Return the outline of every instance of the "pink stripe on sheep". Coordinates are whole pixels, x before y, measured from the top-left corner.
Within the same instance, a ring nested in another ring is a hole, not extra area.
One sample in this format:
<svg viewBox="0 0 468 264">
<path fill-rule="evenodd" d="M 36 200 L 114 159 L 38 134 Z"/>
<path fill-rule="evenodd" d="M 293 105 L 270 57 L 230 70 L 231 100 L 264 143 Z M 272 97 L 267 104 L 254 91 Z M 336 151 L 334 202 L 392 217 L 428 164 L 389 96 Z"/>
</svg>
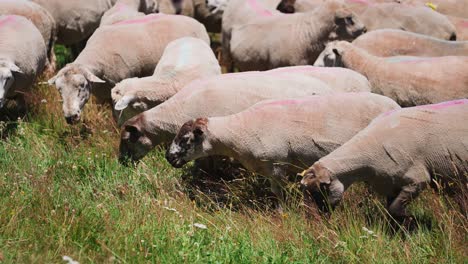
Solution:
<svg viewBox="0 0 468 264">
<path fill-rule="evenodd" d="M 150 14 L 138 19 L 125 20 L 120 22 L 115 23 L 114 25 L 131 24 L 140 24 L 150 22 L 160 18 L 167 15 L 161 14 Z"/>
<path fill-rule="evenodd" d="M 459 99 L 461 100 L 456 100 L 444 102 L 436 104 L 427 105 L 417 106 L 417 108 L 426 108 L 436 110 L 442 109 L 458 105 L 468 104 L 468 99 Z"/>
<path fill-rule="evenodd" d="M 316 71 L 327 72 L 331 71 L 326 67 L 322 67 L 306 66 L 292 66 L 294 67 L 279 68 L 271 70 L 269 71 L 276 73 L 300 73 Z"/>
<path fill-rule="evenodd" d="M 4 26 L 6 24 L 10 22 L 13 22 L 15 19 L 15 17 L 11 15 L 9 15 L 5 16 L 1 21 L 0 19 L 0 26 Z"/>
<path fill-rule="evenodd" d="M 258 15 L 263 16 L 273 16 L 273 14 L 268 10 L 264 8 L 262 8 L 256 0 L 249 0 L 247 1 L 250 6 Z"/>
<path fill-rule="evenodd" d="M 459 23 L 461 27 L 468 27 L 468 21 L 462 21 Z"/>
</svg>

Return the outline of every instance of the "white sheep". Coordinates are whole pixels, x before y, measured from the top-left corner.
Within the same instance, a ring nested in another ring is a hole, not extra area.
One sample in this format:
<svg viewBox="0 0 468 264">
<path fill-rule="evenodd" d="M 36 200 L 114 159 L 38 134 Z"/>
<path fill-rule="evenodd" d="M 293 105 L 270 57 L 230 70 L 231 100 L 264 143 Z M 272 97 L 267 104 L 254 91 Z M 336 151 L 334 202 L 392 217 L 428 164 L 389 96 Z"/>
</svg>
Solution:
<svg viewBox="0 0 468 264">
<path fill-rule="evenodd" d="M 449 41 L 411 32 L 392 29 L 382 29 L 369 32 L 360 36 L 351 43 L 356 46 L 364 49 L 370 54 L 381 57 L 398 56 L 420 56 L 427 57 L 450 56 L 468 56 L 468 41 Z"/>
<path fill-rule="evenodd" d="M 212 156 L 225 156 L 233 158 L 241 163 L 248 170 L 269 177 L 272 181 L 272 191 L 281 198 L 282 183 L 287 181 L 288 175 L 294 175 L 342 145 L 370 123 L 373 119 L 382 113 L 400 108 L 395 102 L 386 97 L 369 93 L 342 93 L 330 95 L 315 96 L 298 99 L 291 99 L 271 100 L 259 103 L 237 114 L 222 117 L 200 118 L 185 123 L 181 128 L 166 153 L 166 158 L 174 167 L 179 168 L 191 160 Z"/>
<path fill-rule="evenodd" d="M 34 24 L 29 20 L 23 16 L 9 15 L 4 16 L 0 16 L 0 105 L 0 109 L 4 104 L 6 99 L 14 97 L 19 93 L 23 93 L 29 90 L 34 82 L 37 76 L 41 74 L 47 60 L 47 52 L 43 37 Z"/>
<path fill-rule="evenodd" d="M 48 82 L 57 86 L 63 99 L 63 111 L 68 123 L 74 123 L 80 120 L 81 111 L 89 98 L 91 92 L 101 100 L 111 100 L 111 89 L 117 83 L 127 78 L 151 76 L 167 44 L 176 39 L 182 37 L 190 36 L 199 38 L 209 44 L 209 37 L 203 25 L 190 17 L 171 15 L 153 14 L 140 18 L 122 21 L 112 25 L 99 28 L 88 41 L 86 47 L 73 63 L 69 64 Z"/>
<path fill-rule="evenodd" d="M 348 42 L 341 41 L 330 43 L 327 47 L 316 61 L 315 66 L 339 66 L 354 70 L 362 74 L 368 78 L 372 86 L 372 92 L 381 94 L 389 97 L 393 99 L 402 106 L 411 106 L 435 103 L 462 98 L 468 98 L 468 56 L 423 57 L 400 56 L 383 58 L 371 55 L 363 49 L 359 48 Z"/>
<path fill-rule="evenodd" d="M 47 63 L 46 70 L 48 74 L 52 74 L 56 71 L 55 57 L 54 50 L 53 50 L 57 35 L 57 27 L 54 19 L 50 13 L 46 9 L 39 5 L 33 2 L 24 0 L 0 0 L 0 15 L 16 15 L 23 16 L 27 18 L 33 22 L 42 35 L 47 49 L 48 59 Z"/>
<path fill-rule="evenodd" d="M 384 114 L 377 118 L 367 127 L 342 146 L 321 159 L 305 172 L 302 184 L 305 188 L 307 196 L 311 195 L 321 208 L 327 203 L 332 207 L 336 206 L 341 199 L 344 192 L 355 182 L 365 182 L 377 192 L 387 198 L 389 212 L 397 220 L 401 221 L 407 219 L 406 206 L 428 185 L 443 187 L 447 187 L 457 194 L 465 195 L 459 202 L 465 215 L 468 209 L 467 199 L 468 159 L 468 123 L 465 119 L 468 115 L 468 100 L 463 99 L 438 104 L 421 106 L 392 111 Z"/>
<path fill-rule="evenodd" d="M 35 0 L 30 0 L 42 6 L 50 12 L 56 23 L 58 31 L 57 34 L 57 43 L 67 45 L 73 45 L 86 40 L 98 27 L 102 16 L 106 11 L 112 7 L 116 0 Z"/>
<path fill-rule="evenodd" d="M 333 93 L 332 89 L 326 84 L 318 79 L 303 73 L 287 72 L 273 72 L 255 72 L 224 74 L 219 76 L 197 80 L 191 83 L 165 102 L 128 120 L 122 125 L 120 147 L 120 161 L 132 160 L 137 161 L 144 157 L 153 148 L 161 144 L 170 142 L 183 124 L 191 119 L 203 116 L 209 117 L 233 114 L 241 111 L 262 100 L 304 96 Z"/>
<path fill-rule="evenodd" d="M 204 78 L 221 74 L 221 70 L 217 60 L 209 45 L 204 41 L 200 39 L 191 37 L 185 37 L 173 41 L 168 44 L 157 66 L 153 75 L 149 77 L 125 79 L 116 85 L 112 90 L 112 97 L 114 104 L 115 114 L 120 125 L 133 116 L 154 107 L 170 98 L 187 84 L 195 79 Z"/>
<path fill-rule="evenodd" d="M 305 65 L 313 63 L 329 41 L 336 40 L 351 40 L 362 34 L 366 30 L 363 24 L 356 18 L 355 14 L 342 3 L 338 1 L 331 0 L 326 2 L 308 13 L 299 13 L 288 15 L 278 15 L 266 17 L 260 17 L 243 25 L 234 27 L 232 31 L 232 36 L 230 47 L 234 65 L 243 71 L 250 70 L 266 70 L 284 66 Z"/>
</svg>

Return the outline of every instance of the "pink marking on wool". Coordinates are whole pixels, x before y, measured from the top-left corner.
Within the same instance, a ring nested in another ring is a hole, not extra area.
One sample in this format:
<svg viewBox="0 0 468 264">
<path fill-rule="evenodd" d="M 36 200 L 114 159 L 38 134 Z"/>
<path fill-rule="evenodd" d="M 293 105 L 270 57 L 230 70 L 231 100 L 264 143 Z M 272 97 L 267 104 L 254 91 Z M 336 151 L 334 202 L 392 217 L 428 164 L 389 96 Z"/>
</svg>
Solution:
<svg viewBox="0 0 468 264">
<path fill-rule="evenodd" d="M 268 71 L 268 72 L 275 73 L 301 73 L 315 71 L 326 71 L 326 72 L 330 71 L 330 68 L 325 67 L 305 66 L 293 66 L 291 67 L 279 68 Z M 334 71 L 336 71 L 335 67 L 333 70 Z"/>
<path fill-rule="evenodd" d="M 247 2 L 249 5 L 258 15 L 266 17 L 269 16 L 273 16 L 273 13 L 266 9 L 260 6 L 258 2 L 255 0 L 247 0 Z"/>
<path fill-rule="evenodd" d="M 462 27 L 467 27 L 468 29 L 468 20 L 464 20 L 462 21 L 458 24 Z"/>
<path fill-rule="evenodd" d="M 166 15 L 158 13 L 159 14 L 153 14 L 147 15 L 141 18 L 135 19 L 126 20 L 119 22 L 118 22 L 113 25 L 131 24 L 140 24 L 150 22 L 166 16 Z"/>
<path fill-rule="evenodd" d="M 459 99 L 461 100 L 456 100 L 444 102 L 436 104 L 426 105 L 418 106 L 415 108 L 427 108 L 435 110 L 437 110 L 453 106 L 458 105 L 468 104 L 468 99 Z"/>
<path fill-rule="evenodd" d="M 15 20 L 15 16 L 11 15 L 9 15 L 5 16 L 1 21 L 0 19 L 0 26 L 4 26 L 6 24 L 10 22 L 13 22 Z"/>
</svg>

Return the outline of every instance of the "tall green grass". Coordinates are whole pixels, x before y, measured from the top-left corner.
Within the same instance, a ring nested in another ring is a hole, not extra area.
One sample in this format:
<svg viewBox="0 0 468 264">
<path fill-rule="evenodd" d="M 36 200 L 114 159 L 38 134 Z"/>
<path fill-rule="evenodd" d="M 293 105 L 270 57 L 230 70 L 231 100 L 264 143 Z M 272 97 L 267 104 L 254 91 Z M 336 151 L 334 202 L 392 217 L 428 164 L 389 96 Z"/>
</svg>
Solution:
<svg viewBox="0 0 468 264">
<path fill-rule="evenodd" d="M 431 228 L 423 225 L 415 232 L 392 231 L 379 198 L 375 197 L 362 186 L 355 186 L 346 196 L 344 203 L 328 218 L 308 219 L 298 199 L 292 199 L 282 215 L 268 208 L 268 184 L 263 178 L 243 173 L 241 178 L 202 178 L 201 174 L 193 174 L 190 168 L 181 171 L 171 168 L 164 158 L 163 150 L 156 150 L 135 167 L 123 167 L 117 161 L 119 130 L 113 122 L 109 106 L 98 106 L 92 102 L 86 107 L 84 123 L 73 127 L 66 125 L 63 119 L 58 93 L 51 87 L 39 84 L 34 90 L 28 117 L 21 121 L 16 121 L 16 128 L 7 130 L 1 125 L 0 159 L 0 263 L 63 263 L 62 256 L 68 256 L 82 263 L 353 263 L 467 263 L 467 224 L 465 219 L 442 198 L 428 191 L 412 205 L 412 210 L 418 218 L 432 224 Z M 299 193 L 292 184 L 292 193 Z"/>
</svg>

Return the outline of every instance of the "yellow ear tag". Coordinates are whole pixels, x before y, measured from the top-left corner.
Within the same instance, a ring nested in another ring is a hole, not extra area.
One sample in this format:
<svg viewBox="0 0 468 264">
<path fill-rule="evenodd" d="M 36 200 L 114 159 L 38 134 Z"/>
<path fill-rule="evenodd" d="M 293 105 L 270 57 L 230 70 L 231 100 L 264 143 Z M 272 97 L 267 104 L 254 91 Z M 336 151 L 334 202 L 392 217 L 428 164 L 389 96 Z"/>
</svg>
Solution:
<svg viewBox="0 0 468 264">
<path fill-rule="evenodd" d="M 428 7 L 435 11 L 436 11 L 437 7 L 438 6 L 433 3 L 429 2 L 427 2 L 426 5 Z"/>
<path fill-rule="evenodd" d="M 308 170 L 305 170 L 299 174 L 301 177 L 304 177 L 307 171 Z"/>
</svg>

